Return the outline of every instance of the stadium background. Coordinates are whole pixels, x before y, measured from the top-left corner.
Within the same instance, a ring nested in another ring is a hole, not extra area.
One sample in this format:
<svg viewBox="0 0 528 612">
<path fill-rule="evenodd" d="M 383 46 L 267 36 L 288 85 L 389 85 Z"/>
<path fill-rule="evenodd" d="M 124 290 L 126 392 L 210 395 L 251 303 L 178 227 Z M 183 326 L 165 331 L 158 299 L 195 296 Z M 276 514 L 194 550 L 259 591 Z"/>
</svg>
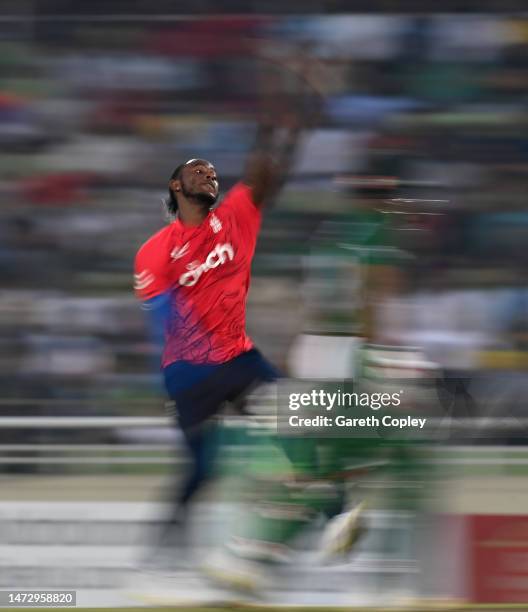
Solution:
<svg viewBox="0 0 528 612">
<path fill-rule="evenodd" d="M 84 575 L 89 604 L 113 602 L 110 588 L 126 570 L 121 555 L 133 532 L 122 531 L 116 542 L 115 564 L 105 571 L 95 550 L 78 562 L 73 549 L 51 552 L 53 514 L 65 548 L 79 541 L 75 502 L 83 503 L 88 517 L 92 502 L 114 516 L 112 503 L 148 503 L 156 498 L 170 457 L 154 350 L 131 289 L 132 261 L 138 245 L 161 224 L 163 188 L 176 162 L 199 155 L 216 163 L 224 189 L 239 176 L 251 139 L 259 89 L 254 76 L 263 62 L 276 66 L 286 88 L 289 82 L 282 69 L 305 47 L 313 57 L 311 77 L 324 98 L 315 126 L 305 135 L 294 172 L 275 209 L 266 218 L 257 253 L 248 315 L 250 332 L 264 352 L 286 369 L 288 349 L 303 326 L 303 262 L 315 232 L 322 222 L 346 220 L 359 194 L 341 187 L 337 176 L 398 176 L 408 197 L 444 203 L 431 217 L 417 214 L 401 232 L 415 259 L 401 327 L 406 338 L 427 348 L 442 368 L 471 383 L 477 415 L 514 416 L 517 424 L 507 432 L 484 429 L 438 453 L 454 467 L 448 478 L 447 511 L 463 517 L 477 514 L 518 515 L 508 528 L 528 511 L 524 489 L 526 459 L 523 421 L 528 319 L 526 279 L 527 107 L 528 17 L 521 13 L 498 14 L 455 3 L 440 14 L 404 3 L 396 10 L 387 3 L 362 4 L 313 2 L 300 5 L 179 3 L 177 16 L 169 3 L 157 5 L 30 1 L 3 4 L 0 16 L 0 257 L 3 280 L 0 296 L 1 390 L 0 452 L 3 498 L 2 587 L 62 585 Z M 95 424 L 108 417 L 141 417 L 140 427 Z M 503 601 L 519 601 L 526 588 L 511 588 Z M 45 417 L 64 417 L 61 427 L 45 425 Z M 98 528 L 102 547 L 113 520 Z M 50 558 L 58 559 L 54 573 L 43 575 Z M 64 568 L 73 562 L 82 568 L 66 577 Z M 28 417 L 31 426 L 23 427 L 11 418 Z M 131 524 L 142 510 L 131 506 Z"/>
</svg>

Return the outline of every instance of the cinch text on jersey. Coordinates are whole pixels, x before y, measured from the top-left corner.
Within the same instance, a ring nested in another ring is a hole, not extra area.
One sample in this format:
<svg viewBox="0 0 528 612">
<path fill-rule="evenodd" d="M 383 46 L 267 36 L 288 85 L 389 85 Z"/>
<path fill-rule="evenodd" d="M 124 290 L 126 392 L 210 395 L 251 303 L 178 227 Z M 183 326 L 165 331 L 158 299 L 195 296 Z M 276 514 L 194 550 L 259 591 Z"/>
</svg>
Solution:
<svg viewBox="0 0 528 612">
<path fill-rule="evenodd" d="M 196 284 L 203 273 L 215 268 L 225 263 L 227 259 L 233 260 L 234 256 L 234 252 L 233 247 L 228 243 L 223 244 L 218 244 L 208 255 L 204 263 L 200 263 L 195 261 L 187 265 L 188 272 L 185 273 L 180 276 L 179 281 L 180 285 L 187 286 L 192 286 Z"/>
</svg>

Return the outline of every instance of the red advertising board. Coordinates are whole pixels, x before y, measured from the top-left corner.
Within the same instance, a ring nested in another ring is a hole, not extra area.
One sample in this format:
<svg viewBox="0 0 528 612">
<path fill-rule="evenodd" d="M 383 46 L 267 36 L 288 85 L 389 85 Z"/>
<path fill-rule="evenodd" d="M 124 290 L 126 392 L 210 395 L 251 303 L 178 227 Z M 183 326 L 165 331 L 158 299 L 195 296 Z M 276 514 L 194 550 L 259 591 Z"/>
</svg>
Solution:
<svg viewBox="0 0 528 612">
<path fill-rule="evenodd" d="M 469 517 L 469 531 L 471 574 L 471 600 L 478 603 L 528 603 L 528 516 L 508 515 L 474 515 Z"/>
</svg>

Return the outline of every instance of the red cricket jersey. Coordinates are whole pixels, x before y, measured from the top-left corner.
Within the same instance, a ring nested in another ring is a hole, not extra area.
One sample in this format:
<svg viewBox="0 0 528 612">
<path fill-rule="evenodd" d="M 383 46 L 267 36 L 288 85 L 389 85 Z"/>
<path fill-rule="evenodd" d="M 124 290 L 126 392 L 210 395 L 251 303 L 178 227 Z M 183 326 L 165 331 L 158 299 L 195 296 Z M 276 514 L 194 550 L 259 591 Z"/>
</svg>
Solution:
<svg viewBox="0 0 528 612">
<path fill-rule="evenodd" d="M 239 183 L 229 191 L 219 206 L 210 212 L 199 226 L 187 226 L 177 219 L 150 238 L 138 251 L 135 262 L 135 291 L 140 300 L 147 300 L 170 291 L 170 318 L 166 332 L 162 367 L 181 360 L 197 364 L 216 364 L 225 362 L 252 348 L 253 344 L 245 330 L 245 310 L 250 281 L 250 271 L 261 221 L 261 213 L 252 200 L 252 192 L 248 186 Z"/>
</svg>

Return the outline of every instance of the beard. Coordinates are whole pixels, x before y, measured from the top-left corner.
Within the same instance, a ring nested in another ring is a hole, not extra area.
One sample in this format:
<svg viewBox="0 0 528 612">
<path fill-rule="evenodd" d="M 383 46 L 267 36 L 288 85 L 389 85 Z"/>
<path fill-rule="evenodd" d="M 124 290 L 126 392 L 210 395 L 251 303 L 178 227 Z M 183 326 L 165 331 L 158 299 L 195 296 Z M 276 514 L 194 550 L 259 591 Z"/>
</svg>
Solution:
<svg viewBox="0 0 528 612">
<path fill-rule="evenodd" d="M 201 207 L 208 209 L 216 203 L 217 196 L 207 192 L 194 192 L 190 190 L 186 187 L 184 182 L 182 181 L 181 185 L 182 193 L 187 199 Z"/>
</svg>

